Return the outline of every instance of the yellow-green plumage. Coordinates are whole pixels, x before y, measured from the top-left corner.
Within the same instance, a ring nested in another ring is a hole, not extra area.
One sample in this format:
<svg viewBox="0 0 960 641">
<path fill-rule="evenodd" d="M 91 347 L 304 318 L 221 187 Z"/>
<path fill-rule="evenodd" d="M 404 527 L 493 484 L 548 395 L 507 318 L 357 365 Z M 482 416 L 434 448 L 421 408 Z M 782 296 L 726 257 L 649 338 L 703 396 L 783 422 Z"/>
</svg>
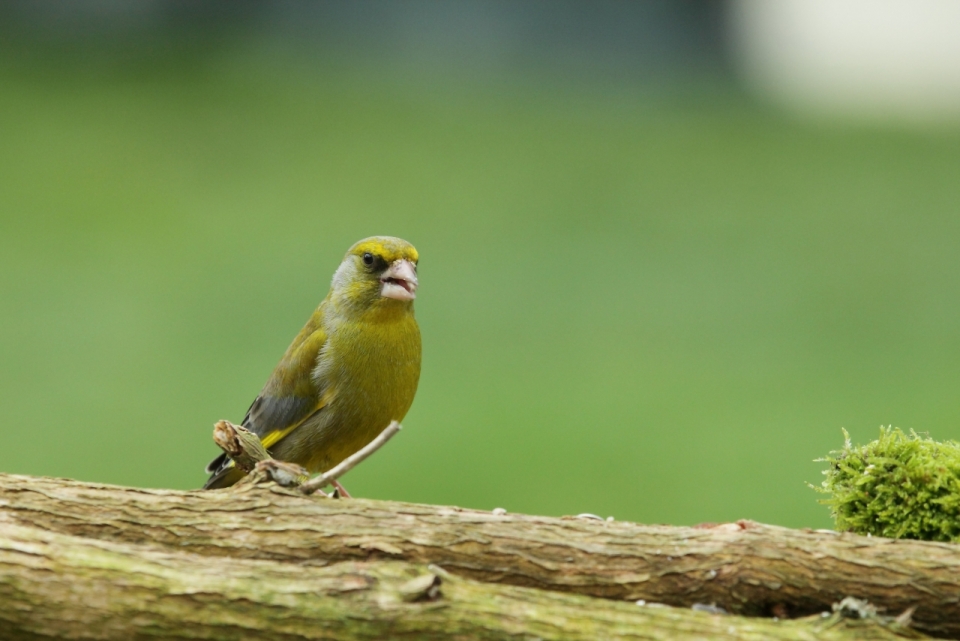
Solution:
<svg viewBox="0 0 960 641">
<path fill-rule="evenodd" d="M 348 252 L 333 278 L 331 289 L 286 352 L 244 418 L 244 426 L 258 434 L 273 458 L 300 464 L 313 473 L 328 470 L 375 438 L 393 420 L 402 420 L 412 404 L 419 378 L 421 355 L 420 332 L 413 313 L 413 298 L 417 283 L 415 271 L 419 258 L 416 248 L 399 238 L 373 237 L 358 242 Z M 204 488 L 228 487 L 240 479 L 244 474 L 221 457 L 207 467 L 212 475 Z M 392 274 L 407 274 L 407 278 L 392 278 Z"/>
</svg>

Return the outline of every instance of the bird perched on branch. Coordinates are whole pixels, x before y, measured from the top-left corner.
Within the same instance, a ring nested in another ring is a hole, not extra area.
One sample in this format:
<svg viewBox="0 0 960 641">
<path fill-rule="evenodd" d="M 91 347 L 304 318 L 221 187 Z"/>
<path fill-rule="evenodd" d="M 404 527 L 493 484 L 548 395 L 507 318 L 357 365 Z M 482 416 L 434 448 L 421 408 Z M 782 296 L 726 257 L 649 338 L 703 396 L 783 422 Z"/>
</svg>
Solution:
<svg viewBox="0 0 960 641">
<path fill-rule="evenodd" d="M 312 473 L 327 471 L 374 439 L 393 420 L 401 421 L 412 403 L 417 388 L 421 361 L 421 339 L 413 308 L 417 287 L 418 252 L 410 243 L 398 238 L 382 236 L 363 239 L 350 248 L 333 277 L 330 291 L 289 347 L 247 412 L 242 425 L 257 434 L 273 458 L 300 464 Z M 203 489 L 223 488 L 234 484 L 246 474 L 223 454 L 206 467 L 211 475 Z"/>
</svg>

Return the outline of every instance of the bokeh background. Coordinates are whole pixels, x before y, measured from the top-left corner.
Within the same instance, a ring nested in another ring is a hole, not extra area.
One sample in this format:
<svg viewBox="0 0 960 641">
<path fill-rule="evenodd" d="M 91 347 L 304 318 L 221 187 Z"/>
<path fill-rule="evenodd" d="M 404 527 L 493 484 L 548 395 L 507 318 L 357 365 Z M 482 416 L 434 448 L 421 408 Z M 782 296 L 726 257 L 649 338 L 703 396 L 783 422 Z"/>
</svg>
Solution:
<svg viewBox="0 0 960 641">
<path fill-rule="evenodd" d="M 324 294 L 346 247 L 369 234 L 392 234 L 413 241 L 423 256 L 417 312 L 424 339 L 424 365 L 419 394 L 400 435 L 345 480 L 360 496 L 558 515 L 589 512 L 620 519 L 680 524 L 748 518 L 791 526 L 829 526 L 829 515 L 807 483 L 820 483 L 818 457 L 842 444 L 841 426 L 862 443 L 890 423 L 945 439 L 960 438 L 960 55 L 953 41 L 960 18 L 950 1 L 528 2 L 185 2 L 103 0 L 77 3 L 9 1 L 0 6 L 0 401 L 4 423 L 0 470 L 151 487 L 195 488 L 204 481 L 215 419 L 239 420 L 289 342 Z"/>
</svg>

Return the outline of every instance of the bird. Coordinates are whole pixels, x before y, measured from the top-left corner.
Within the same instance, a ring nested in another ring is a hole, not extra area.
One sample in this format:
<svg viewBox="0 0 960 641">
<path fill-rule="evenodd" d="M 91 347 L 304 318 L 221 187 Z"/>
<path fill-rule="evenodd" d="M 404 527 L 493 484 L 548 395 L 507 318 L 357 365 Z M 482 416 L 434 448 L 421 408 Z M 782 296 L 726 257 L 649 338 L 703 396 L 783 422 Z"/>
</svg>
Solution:
<svg viewBox="0 0 960 641">
<path fill-rule="evenodd" d="M 421 334 L 412 309 L 418 286 L 419 253 L 410 242 L 391 236 L 374 236 L 358 241 L 348 250 L 332 278 L 330 290 L 292 342 L 248 410 L 241 425 L 258 435 L 272 458 L 301 465 L 310 473 L 327 471 L 369 443 L 393 420 L 401 421 L 411 407 L 418 385 L 421 366 Z M 213 460 L 205 469 L 210 475 L 203 489 L 228 488 L 246 475 L 224 454 Z"/>
</svg>

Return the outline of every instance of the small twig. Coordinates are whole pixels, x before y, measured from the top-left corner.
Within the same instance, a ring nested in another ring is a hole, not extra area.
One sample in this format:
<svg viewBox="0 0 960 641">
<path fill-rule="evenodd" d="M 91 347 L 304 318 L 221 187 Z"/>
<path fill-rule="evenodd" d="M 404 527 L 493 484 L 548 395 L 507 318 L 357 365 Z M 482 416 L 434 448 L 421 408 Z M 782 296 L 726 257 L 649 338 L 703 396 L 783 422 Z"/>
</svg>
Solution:
<svg viewBox="0 0 960 641">
<path fill-rule="evenodd" d="M 277 460 L 272 458 L 258 462 L 252 473 L 243 480 L 251 479 L 252 483 L 271 481 L 285 487 L 292 487 L 299 486 L 309 478 L 308 470 L 297 464 Z"/>
<path fill-rule="evenodd" d="M 233 424 L 225 419 L 215 423 L 213 437 L 215 442 L 238 467 L 248 473 L 254 469 L 259 462 L 271 458 L 257 435 L 241 426 Z"/>
<path fill-rule="evenodd" d="M 284 486 L 298 485 L 300 480 L 306 479 L 306 470 L 296 465 L 274 460 L 263 446 L 258 436 L 245 428 L 222 419 L 215 424 L 213 438 L 216 443 L 237 466 L 246 472 L 256 471 L 257 479 L 249 479 L 255 483 L 268 478 Z M 312 494 L 329 484 L 337 485 L 336 480 L 376 451 L 401 429 L 401 425 L 394 420 L 369 444 L 343 461 L 331 470 L 300 485 L 300 491 L 307 495 Z M 341 490 L 345 496 L 349 496 L 345 491 Z"/>
<path fill-rule="evenodd" d="M 312 494 L 342 476 L 381 447 L 401 429 L 401 424 L 396 421 L 392 421 L 376 438 L 363 448 L 347 458 L 332 469 L 306 482 L 299 487 L 300 492 L 307 495 Z"/>
</svg>

